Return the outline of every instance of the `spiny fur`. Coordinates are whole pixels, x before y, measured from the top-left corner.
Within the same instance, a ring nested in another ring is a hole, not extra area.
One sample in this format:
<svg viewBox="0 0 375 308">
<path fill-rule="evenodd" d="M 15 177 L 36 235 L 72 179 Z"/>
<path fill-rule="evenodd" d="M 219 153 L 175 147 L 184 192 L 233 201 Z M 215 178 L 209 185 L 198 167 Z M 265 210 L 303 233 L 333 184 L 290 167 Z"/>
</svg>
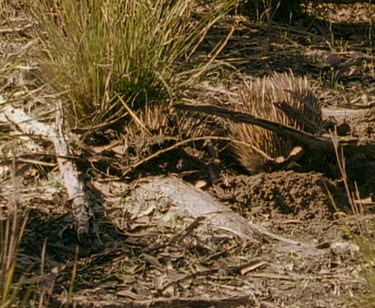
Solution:
<svg viewBox="0 0 375 308">
<path fill-rule="evenodd" d="M 303 130 L 307 130 L 275 106 L 274 103 L 281 102 L 285 102 L 317 125 L 321 126 L 320 105 L 318 100 L 314 94 L 312 88 L 306 77 L 296 77 L 291 73 L 275 73 L 270 76 L 253 80 L 246 84 L 240 91 L 240 101 L 233 105 L 235 110 L 245 112 L 255 116 L 297 128 Z M 263 171 L 270 171 L 266 156 L 271 158 L 284 157 L 288 157 L 294 146 L 295 146 L 289 138 L 282 137 L 268 130 L 253 125 L 230 122 L 229 129 L 233 138 L 241 143 L 233 142 L 233 150 L 242 166 L 252 173 Z"/>
<path fill-rule="evenodd" d="M 133 119 L 125 128 L 125 135 L 128 141 L 135 140 L 141 135 L 174 137 L 180 140 L 200 137 L 212 134 L 209 130 L 209 120 L 207 116 L 203 115 L 192 117 L 189 113 L 182 111 L 176 111 L 169 106 L 164 104 L 160 104 L 156 105 L 147 105 L 136 113 L 139 120 L 143 125 L 143 127 Z"/>
</svg>

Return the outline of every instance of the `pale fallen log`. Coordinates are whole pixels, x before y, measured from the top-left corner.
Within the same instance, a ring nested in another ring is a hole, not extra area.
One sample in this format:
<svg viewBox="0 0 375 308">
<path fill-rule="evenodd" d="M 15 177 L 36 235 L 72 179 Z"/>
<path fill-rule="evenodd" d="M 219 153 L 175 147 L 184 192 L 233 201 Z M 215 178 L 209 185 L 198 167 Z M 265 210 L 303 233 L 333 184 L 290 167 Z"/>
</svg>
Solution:
<svg viewBox="0 0 375 308">
<path fill-rule="evenodd" d="M 68 158 L 71 154 L 69 148 L 68 143 L 63 132 L 62 111 L 61 105 L 57 113 L 56 128 L 40 122 L 34 119 L 23 111 L 21 108 L 14 108 L 0 96 L 0 104 L 3 105 L 1 118 L 4 118 L 24 134 L 34 138 L 40 137 L 53 143 L 55 148 L 56 156 L 63 184 L 67 191 L 68 197 L 71 204 L 73 217 L 76 230 L 79 236 L 87 235 L 92 231 L 90 228 L 90 222 L 93 221 L 93 215 L 89 205 L 88 199 L 84 191 L 85 185 L 78 172 L 74 163 Z"/>
<path fill-rule="evenodd" d="M 223 229 L 238 236 L 242 239 L 258 242 L 265 238 L 271 238 L 291 245 L 302 246 L 310 246 L 312 245 L 306 244 L 279 236 L 268 231 L 262 226 L 252 223 L 222 204 L 209 194 L 198 189 L 190 185 L 175 177 L 150 178 L 140 181 L 125 202 L 126 209 L 133 214 L 146 213 L 153 208 L 162 208 L 170 207 L 183 216 L 188 216 L 196 219 L 204 217 L 204 222 L 208 224 L 215 229 Z"/>
<path fill-rule="evenodd" d="M 322 115 L 324 119 L 329 119 L 331 116 L 339 122 L 342 121 L 347 121 L 348 119 L 364 117 L 369 111 L 366 109 L 351 109 L 340 107 L 332 108 L 334 107 L 322 107 Z"/>
</svg>

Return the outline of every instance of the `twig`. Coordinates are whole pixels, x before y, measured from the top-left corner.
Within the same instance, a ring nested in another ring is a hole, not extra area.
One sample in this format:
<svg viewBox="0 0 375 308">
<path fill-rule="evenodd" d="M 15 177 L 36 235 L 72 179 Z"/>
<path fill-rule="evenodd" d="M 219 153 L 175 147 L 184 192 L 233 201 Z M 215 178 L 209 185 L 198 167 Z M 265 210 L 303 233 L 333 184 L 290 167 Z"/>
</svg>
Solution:
<svg viewBox="0 0 375 308">
<path fill-rule="evenodd" d="M 84 192 L 84 182 L 79 176 L 78 172 L 74 163 L 70 160 L 66 158 L 71 156 L 67 140 L 66 141 L 63 125 L 63 118 L 61 105 L 59 109 L 56 122 L 57 126 L 57 129 L 37 121 L 28 115 L 21 109 L 7 105 L 3 110 L 3 114 L 7 120 L 18 128 L 23 133 L 30 136 L 45 138 L 54 144 L 58 163 L 61 175 L 62 181 L 67 191 L 72 207 L 72 212 L 76 229 L 79 236 L 82 235 L 88 235 L 90 232 L 90 221 L 93 217 L 86 194 Z"/>
<path fill-rule="evenodd" d="M 80 306 L 100 307 L 127 308 L 169 307 L 179 308 L 186 307 L 219 307 L 223 308 L 230 307 L 255 307 L 257 303 L 254 298 L 253 294 L 247 294 L 243 295 L 239 295 L 228 297 L 192 297 L 186 298 L 178 297 L 168 298 L 164 297 L 145 300 L 137 300 L 129 302 L 112 300 L 98 301 L 84 296 L 74 297 L 71 299 L 71 303 Z M 61 298 L 60 301 L 66 304 L 65 299 Z"/>
<path fill-rule="evenodd" d="M 279 123 L 264 119 L 242 112 L 234 111 L 226 108 L 209 105 L 194 105 L 176 104 L 174 107 L 181 110 L 194 111 L 219 116 L 238 123 L 246 123 L 258 126 L 272 131 L 276 133 L 290 138 L 302 145 L 304 145 L 312 150 L 317 150 L 330 152 L 334 152 L 334 147 L 330 138 L 328 137 L 317 136 Z M 341 137 L 337 139 L 339 143 L 345 150 L 353 152 L 360 152 L 375 157 L 375 142 L 372 140 L 363 140 L 356 138 L 348 137 Z"/>
<path fill-rule="evenodd" d="M 142 250 L 143 253 L 148 253 L 152 251 L 161 249 L 171 245 L 179 241 L 180 241 L 188 235 L 196 228 L 199 226 L 200 222 L 204 220 L 206 218 L 204 217 L 196 217 L 192 223 L 184 229 L 173 236 L 171 237 L 167 243 L 160 243 L 153 245 L 149 246 Z"/>
<path fill-rule="evenodd" d="M 212 53 L 213 53 L 213 55 L 209 54 L 210 59 L 199 72 L 198 72 L 191 78 L 195 79 L 199 77 L 203 72 L 205 72 L 208 67 L 209 67 L 226 45 L 230 38 L 233 34 L 235 30 L 236 29 L 232 26 L 228 34 L 215 48 Z"/>
<path fill-rule="evenodd" d="M 213 269 L 209 269 L 195 272 L 194 273 L 188 274 L 176 280 L 170 281 L 163 286 L 158 291 L 162 293 L 163 292 L 171 286 L 187 280 L 189 279 L 193 279 L 200 276 L 205 276 L 213 274 L 218 272 L 223 269 L 219 268 L 211 268 Z"/>
<path fill-rule="evenodd" d="M 141 165 L 163 154 L 179 147 L 185 144 L 196 141 L 207 140 L 225 140 L 229 141 L 230 139 L 226 137 L 216 136 L 206 136 L 204 137 L 199 137 L 183 140 L 172 145 L 166 148 L 164 148 L 156 152 L 137 162 L 133 164 L 128 167 L 123 171 L 122 178 L 123 178 L 130 172 Z"/>
<path fill-rule="evenodd" d="M 171 245 L 177 242 L 179 242 L 192 232 L 193 230 L 199 226 L 200 222 L 204 220 L 206 218 L 204 217 L 196 217 L 193 222 L 189 224 L 186 228 L 176 234 L 170 238 L 167 245 Z"/>
<path fill-rule="evenodd" d="M 18 32 L 22 32 L 30 28 L 35 24 L 33 23 L 31 23 L 24 26 L 25 27 L 20 27 L 6 28 L 0 29 L 0 34 L 4 34 Z"/>
<path fill-rule="evenodd" d="M 333 150 L 331 142 L 327 142 L 326 139 L 319 137 L 313 135 L 285 125 L 275 122 L 257 117 L 247 113 L 236 111 L 231 110 L 226 108 L 209 105 L 195 105 L 175 104 L 174 107 L 181 110 L 193 111 L 198 112 L 202 112 L 208 114 L 219 116 L 238 123 L 246 123 L 259 126 L 266 129 L 276 132 L 276 133 L 290 137 L 301 143 L 306 145 L 312 148 L 321 147 L 319 148 L 329 149 Z"/>
</svg>

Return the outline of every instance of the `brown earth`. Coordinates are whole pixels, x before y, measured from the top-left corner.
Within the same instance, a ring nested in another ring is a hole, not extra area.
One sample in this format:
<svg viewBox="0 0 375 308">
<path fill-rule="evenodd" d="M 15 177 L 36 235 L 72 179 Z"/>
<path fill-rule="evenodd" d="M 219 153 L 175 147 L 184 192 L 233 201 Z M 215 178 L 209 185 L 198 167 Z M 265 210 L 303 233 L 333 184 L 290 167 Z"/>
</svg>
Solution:
<svg viewBox="0 0 375 308">
<path fill-rule="evenodd" d="M 52 149 L 43 144 L 45 153 L 34 154 L 44 165 L 28 160 L 30 152 L 23 141 L 14 141 L 12 151 L 7 141 L 0 144 L 3 155 L 1 209 L 5 209 L 15 189 L 21 205 L 30 212 L 19 256 L 18 273 L 28 273 L 23 291 L 34 290 L 36 299 L 43 295 L 47 306 L 110 307 L 347 307 L 359 295 L 368 291 L 358 245 L 352 238 L 358 234 L 358 223 L 371 221 L 374 203 L 371 198 L 375 185 L 373 157 L 360 154 L 346 157 L 349 176 L 359 182 L 358 190 L 365 205 L 363 213 L 353 215 L 334 155 L 311 165 L 308 156 L 297 169 L 249 175 L 240 167 L 231 153 L 226 140 L 190 143 L 173 148 L 174 142 L 163 135 L 147 141 L 142 135 L 132 141 L 128 155 L 119 155 L 110 147 L 80 161 L 80 167 L 88 176 L 88 188 L 99 228 L 99 236 L 90 247 L 82 245 L 74 232 L 66 198 L 55 168 Z M 357 24 L 358 13 L 353 24 L 335 24 L 337 40 L 333 42 L 328 28 L 321 24 L 307 26 L 302 19 L 299 27 L 275 25 L 259 25 L 242 16 L 234 15 L 209 35 L 202 48 L 216 45 L 228 31 L 228 24 L 237 28 L 219 57 L 229 62 L 236 70 L 209 71 L 200 85 L 184 94 L 199 101 L 224 101 L 234 95 L 244 75 L 261 76 L 276 71 L 292 70 L 296 74 L 306 74 L 317 87 L 320 98 L 326 106 L 375 104 L 373 38 L 363 34 L 367 24 Z M 203 222 L 187 217 L 173 217 L 162 223 L 172 205 L 135 214 L 123 202 L 141 177 L 171 173 L 202 188 L 234 211 L 274 233 L 303 244 L 297 245 L 267 238 L 257 242 L 243 239 L 228 232 L 210 229 Z M 22 14 L 23 6 L 14 6 L 14 14 L 7 21 L 26 25 L 17 31 L 5 22 L 0 26 L 11 30 L 0 33 L 0 55 L 10 63 L 18 56 L 20 48 L 33 40 L 28 32 L 31 26 L 29 17 Z M 1 76 L 7 83 L 3 95 L 20 89 L 35 90 L 33 70 L 37 70 L 32 49 L 26 62 L 10 76 Z M 356 119 L 349 123 L 352 129 L 360 134 L 374 123 L 369 112 L 366 121 Z M 168 146 L 172 149 L 129 170 L 129 166 Z M 10 176 L 13 153 L 18 181 L 16 186 Z M 214 119 L 214 124 L 225 132 L 225 121 Z M 99 150 L 103 142 L 95 140 L 90 146 Z M 113 136 L 113 129 L 98 137 Z M 116 135 L 120 144 L 130 141 Z M 25 104 L 41 104 L 34 101 L 25 99 Z M 101 173 L 110 169 L 112 178 Z M 374 138 L 370 131 L 366 138 Z M 114 177 L 126 173 L 125 178 Z"/>
</svg>

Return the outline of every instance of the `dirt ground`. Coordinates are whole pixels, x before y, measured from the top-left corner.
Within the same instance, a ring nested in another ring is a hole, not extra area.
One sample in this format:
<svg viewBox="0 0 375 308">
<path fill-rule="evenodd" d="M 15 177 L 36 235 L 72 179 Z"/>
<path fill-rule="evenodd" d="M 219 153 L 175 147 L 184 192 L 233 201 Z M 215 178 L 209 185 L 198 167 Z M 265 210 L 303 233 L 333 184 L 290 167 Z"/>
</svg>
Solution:
<svg viewBox="0 0 375 308">
<path fill-rule="evenodd" d="M 358 233 L 358 222 L 371 222 L 374 204 L 375 170 L 374 157 L 353 153 L 346 155 L 350 191 L 358 191 L 366 207 L 361 214 L 353 213 L 334 155 L 315 158 L 307 156 L 291 169 L 252 175 L 241 168 L 231 152 L 227 140 L 199 141 L 176 146 L 173 140 L 162 134 L 148 139 L 133 132 L 131 141 L 111 128 L 91 140 L 89 145 L 95 150 L 77 163 L 87 178 L 88 190 L 99 229 L 98 236 L 89 247 L 82 245 L 74 232 L 68 204 L 53 157 L 53 148 L 41 143 L 44 153 L 25 151 L 25 140 L 2 141 L 3 162 L 1 172 L 2 184 L 0 209 L 4 209 L 16 188 L 21 206 L 29 211 L 28 221 L 19 256 L 18 273 L 28 272 L 23 292 L 35 290 L 35 305 L 42 296 L 47 306 L 105 307 L 347 307 L 361 294 L 368 292 L 358 246 L 353 239 Z M 252 22 L 246 17 L 234 14 L 214 29 L 203 43 L 200 52 L 211 49 L 227 35 L 231 26 L 236 29 L 217 59 L 231 64 L 208 72 L 201 83 L 186 91 L 184 98 L 200 102 L 224 102 L 236 92 L 244 76 L 260 77 L 275 71 L 282 72 L 292 70 L 295 75 L 308 75 L 325 107 L 342 106 L 360 106 L 375 104 L 374 33 L 369 30 L 368 15 L 375 8 L 363 3 L 345 7 L 350 12 L 355 9 L 353 20 L 333 20 L 330 25 L 318 20 L 302 19 L 297 26 L 285 26 L 275 23 L 267 25 Z M 126 199 L 140 180 L 147 177 L 175 175 L 209 194 L 242 216 L 291 242 L 263 237 L 251 241 L 222 230 L 212 229 L 202 221 L 189 217 L 168 217 L 171 205 L 137 211 L 126 207 Z M 29 93 L 38 88 L 34 73 L 38 70 L 34 46 L 38 44 L 32 35 L 33 23 L 21 5 L 14 4 L 13 11 L 0 26 L 0 57 L 17 66 L 12 75 L 0 76 L 4 83 L 2 96 L 18 91 Z M 340 120 L 350 125 L 350 135 L 373 139 L 374 111 L 357 117 L 345 117 Z M 40 110 L 46 95 L 38 90 L 23 100 L 25 108 Z M 225 120 L 207 117 L 206 136 L 219 129 L 225 137 Z M 12 158 L 16 171 L 17 184 L 10 175 Z M 168 147 L 172 148 L 148 160 L 149 155 Z M 118 155 L 119 147 L 127 145 L 126 155 Z M 117 148 L 107 146 L 115 134 Z M 343 17 L 343 6 L 336 17 Z M 4 131 L 11 132 L 12 128 L 5 126 Z M 25 53 L 29 56 L 17 62 Z"/>
</svg>

